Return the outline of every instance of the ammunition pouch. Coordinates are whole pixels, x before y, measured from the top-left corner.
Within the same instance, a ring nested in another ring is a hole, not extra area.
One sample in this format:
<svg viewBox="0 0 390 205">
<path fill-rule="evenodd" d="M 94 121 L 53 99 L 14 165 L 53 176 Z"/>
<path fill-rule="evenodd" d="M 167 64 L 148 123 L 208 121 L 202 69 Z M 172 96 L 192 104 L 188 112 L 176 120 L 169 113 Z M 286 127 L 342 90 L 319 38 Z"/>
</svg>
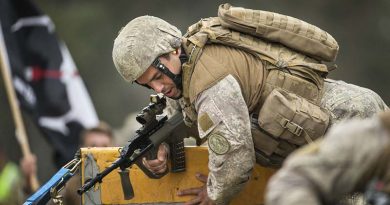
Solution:
<svg viewBox="0 0 390 205">
<path fill-rule="evenodd" d="M 287 156 L 298 147 L 311 142 L 324 134 L 329 124 L 329 115 L 328 111 L 310 102 L 304 98 L 280 88 L 275 88 L 267 97 L 258 115 L 257 126 L 252 118 L 252 124 L 254 124 L 252 131 L 252 135 L 257 153 L 256 158 L 258 163 L 264 166 L 269 166 L 276 167 L 280 166 L 283 160 Z"/>
</svg>

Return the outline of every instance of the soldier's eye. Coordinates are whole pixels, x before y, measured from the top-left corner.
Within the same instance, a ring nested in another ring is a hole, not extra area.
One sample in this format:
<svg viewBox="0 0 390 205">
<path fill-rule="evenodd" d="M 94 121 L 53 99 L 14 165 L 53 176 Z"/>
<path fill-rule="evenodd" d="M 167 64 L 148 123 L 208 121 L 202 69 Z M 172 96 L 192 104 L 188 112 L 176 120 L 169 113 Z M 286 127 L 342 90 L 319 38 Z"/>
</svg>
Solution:
<svg viewBox="0 0 390 205">
<path fill-rule="evenodd" d="M 152 87 L 147 84 L 140 84 L 140 85 L 149 89 L 152 89 Z"/>
<path fill-rule="evenodd" d="M 136 84 L 140 85 L 149 89 L 152 89 L 149 85 L 145 84 L 141 84 L 136 81 L 133 82 L 138 83 Z"/>
</svg>

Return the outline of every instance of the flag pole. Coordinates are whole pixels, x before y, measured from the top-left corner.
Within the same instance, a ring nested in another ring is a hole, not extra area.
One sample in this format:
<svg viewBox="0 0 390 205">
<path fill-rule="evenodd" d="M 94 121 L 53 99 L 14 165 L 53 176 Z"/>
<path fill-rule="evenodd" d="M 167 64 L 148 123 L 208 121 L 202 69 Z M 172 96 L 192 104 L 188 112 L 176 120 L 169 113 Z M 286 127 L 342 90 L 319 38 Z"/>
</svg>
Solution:
<svg viewBox="0 0 390 205">
<path fill-rule="evenodd" d="M 0 67 L 4 82 L 9 102 L 11 109 L 11 111 L 15 125 L 15 132 L 17 140 L 20 144 L 23 156 L 26 157 L 32 155 L 29 145 L 28 141 L 27 134 L 23 121 L 20 109 L 19 109 L 15 91 L 11 79 L 10 68 L 9 63 L 7 60 L 8 58 L 3 35 L 0 23 Z M 35 174 L 30 177 L 30 181 L 31 189 L 35 192 L 39 187 L 39 183 L 36 174 Z"/>
</svg>

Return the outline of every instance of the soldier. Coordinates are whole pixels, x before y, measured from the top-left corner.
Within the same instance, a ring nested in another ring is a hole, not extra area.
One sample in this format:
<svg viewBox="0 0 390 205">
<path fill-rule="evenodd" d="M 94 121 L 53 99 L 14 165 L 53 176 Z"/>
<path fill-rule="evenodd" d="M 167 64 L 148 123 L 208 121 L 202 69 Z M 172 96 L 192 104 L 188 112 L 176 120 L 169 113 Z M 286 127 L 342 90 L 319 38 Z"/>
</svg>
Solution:
<svg viewBox="0 0 390 205">
<path fill-rule="evenodd" d="M 390 204 L 390 118 L 390 110 L 377 116 L 368 119 L 347 121 L 334 126 L 322 140 L 303 147 L 288 157 L 283 166 L 271 179 L 268 185 L 266 195 L 266 204 L 273 205 L 282 205 L 286 204 L 293 205 L 298 205 L 336 204 L 345 194 L 364 192 L 367 202 L 372 205 L 386 205 Z"/>
<path fill-rule="evenodd" d="M 322 75 L 327 73 L 326 67 L 317 60 L 292 50 L 280 44 L 275 44 L 256 38 L 246 36 L 242 37 L 220 26 L 217 18 L 205 19 L 191 27 L 184 38 L 176 27 L 159 18 L 151 16 L 142 16 L 131 20 L 119 33 L 113 45 L 113 59 L 115 66 L 124 79 L 152 89 L 170 98 L 178 100 L 188 125 L 198 127 L 200 141 L 207 140 L 209 151 L 209 176 L 197 175 L 198 179 L 207 183 L 203 187 L 180 191 L 178 195 L 195 195 L 196 197 L 186 204 L 227 204 L 242 188 L 249 179 L 255 160 L 263 165 L 278 167 L 284 158 L 297 147 L 313 140 L 323 134 L 329 125 L 342 118 L 355 117 L 366 118 L 387 107 L 378 95 L 367 89 L 345 83 L 341 81 L 324 81 Z M 161 148 L 158 159 L 143 162 L 152 172 L 159 173 L 166 171 L 166 148 Z M 282 133 L 281 137 L 274 134 L 267 135 L 259 126 L 275 126 L 273 117 L 282 116 L 286 113 L 292 114 L 288 117 L 281 117 L 276 131 Z M 302 119 L 307 125 L 301 125 L 292 119 L 298 111 L 302 110 Z M 280 60 L 267 58 L 274 55 L 276 51 Z M 280 114 L 271 112 L 268 106 Z M 255 49 L 249 45 L 259 45 Z M 226 45 L 233 42 L 236 46 Z M 305 80 L 302 75 L 311 80 Z M 284 79 L 284 84 L 278 79 Z M 290 108 L 296 105 L 300 107 Z M 218 39 L 222 42 L 216 43 Z"/>
</svg>

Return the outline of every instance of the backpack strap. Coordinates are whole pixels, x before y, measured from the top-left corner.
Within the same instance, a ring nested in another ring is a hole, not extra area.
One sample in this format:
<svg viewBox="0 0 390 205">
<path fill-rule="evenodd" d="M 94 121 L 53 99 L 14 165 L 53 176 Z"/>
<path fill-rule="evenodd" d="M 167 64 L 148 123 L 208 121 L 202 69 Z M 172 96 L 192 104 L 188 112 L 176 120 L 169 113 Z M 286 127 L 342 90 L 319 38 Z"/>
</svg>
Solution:
<svg viewBox="0 0 390 205">
<path fill-rule="evenodd" d="M 185 116 L 184 120 L 187 126 L 192 127 L 196 121 L 197 119 L 197 114 L 194 105 L 191 103 L 189 95 L 189 90 L 190 82 L 195 65 L 197 60 L 200 56 L 202 52 L 202 47 L 200 47 L 190 41 L 186 38 L 183 39 L 184 42 L 183 45 L 184 50 L 186 53 L 188 57 L 188 61 L 183 64 L 182 67 L 182 79 L 183 93 L 184 105 L 183 109 L 185 114 Z"/>
</svg>

